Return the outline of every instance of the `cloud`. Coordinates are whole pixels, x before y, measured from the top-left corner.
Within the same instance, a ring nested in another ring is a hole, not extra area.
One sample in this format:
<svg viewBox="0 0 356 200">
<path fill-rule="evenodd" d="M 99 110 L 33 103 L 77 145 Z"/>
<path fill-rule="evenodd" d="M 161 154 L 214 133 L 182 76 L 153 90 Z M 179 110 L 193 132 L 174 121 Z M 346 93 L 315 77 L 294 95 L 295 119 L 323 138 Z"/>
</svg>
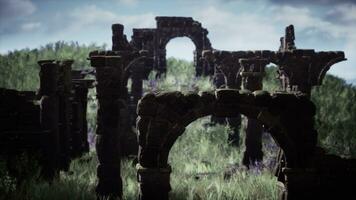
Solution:
<svg viewBox="0 0 356 200">
<path fill-rule="evenodd" d="M 79 8 L 77 8 L 70 12 L 69 16 L 70 20 L 69 26 L 68 28 L 72 31 L 82 30 L 84 28 L 90 26 L 103 25 L 109 29 L 110 29 L 111 24 L 118 23 L 122 23 L 126 26 L 131 27 L 149 27 L 155 25 L 154 20 L 155 15 L 151 13 L 142 14 L 136 15 L 119 15 L 110 11 L 106 10 L 100 8 L 95 5 L 89 5 Z"/>
<path fill-rule="evenodd" d="M 261 1 L 269 2 L 279 5 L 292 5 L 296 6 L 315 5 L 328 6 L 332 5 L 347 4 L 356 4 L 356 0 L 255 0 L 253 1 L 258 1 L 263 2 Z M 222 2 L 229 3 L 234 2 L 249 1 L 247 0 L 214 0 L 218 2 Z"/>
<path fill-rule="evenodd" d="M 201 22 L 209 31 L 209 37 L 214 48 L 220 49 L 231 50 L 263 49 L 278 49 L 279 37 L 280 37 L 272 23 L 268 23 L 268 19 L 255 14 L 243 13 L 236 14 L 219 8 L 214 6 L 210 6 L 200 10 L 195 14 L 194 18 Z"/>
<path fill-rule="evenodd" d="M 20 17 L 27 16 L 33 14 L 36 10 L 36 6 L 29 0 L 0 0 L 0 17 L 1 21 L 6 21 L 6 20 Z"/>
<path fill-rule="evenodd" d="M 30 22 L 26 22 L 30 19 L 30 16 L 34 14 L 37 8 L 36 7 L 30 0 L 0 0 L 0 36 L 12 34 L 29 28 L 29 25 L 25 25 Z"/>
<path fill-rule="evenodd" d="M 36 29 L 41 27 L 41 23 L 39 22 L 28 22 L 30 23 L 25 23 L 21 25 L 21 30 L 27 32 L 32 31 Z"/>
<path fill-rule="evenodd" d="M 118 0 L 118 2 L 124 5 L 131 6 L 137 5 L 139 1 L 140 0 Z"/>
<path fill-rule="evenodd" d="M 344 25 L 352 25 L 356 26 L 356 5 L 340 5 L 336 6 L 332 9 L 328 11 L 324 17 L 325 20 L 335 23 L 340 23 Z"/>
<path fill-rule="evenodd" d="M 326 6 L 340 4 L 356 4 L 356 0 L 268 0 L 271 2 L 276 4 L 285 5 L 322 5 Z"/>
<path fill-rule="evenodd" d="M 155 27 L 155 15 L 151 13 L 146 13 L 134 15 L 121 15 L 106 9 L 104 9 L 96 5 L 85 5 L 87 6 L 77 7 L 69 11 L 55 13 L 51 19 L 46 24 L 46 34 L 50 36 L 52 41 L 62 40 L 67 37 L 67 40 L 71 40 L 88 43 L 91 42 L 95 42 L 111 44 L 111 25 L 117 23 L 122 23 L 125 27 L 124 31 L 128 36 L 132 34 L 132 28 L 138 28 Z"/>
</svg>

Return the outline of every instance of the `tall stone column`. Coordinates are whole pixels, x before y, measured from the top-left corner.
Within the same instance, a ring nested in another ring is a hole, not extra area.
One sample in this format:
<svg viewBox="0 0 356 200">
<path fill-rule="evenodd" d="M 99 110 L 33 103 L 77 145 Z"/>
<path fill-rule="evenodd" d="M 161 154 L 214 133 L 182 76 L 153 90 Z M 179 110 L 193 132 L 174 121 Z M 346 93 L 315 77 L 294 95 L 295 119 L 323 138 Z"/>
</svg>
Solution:
<svg viewBox="0 0 356 200">
<path fill-rule="evenodd" d="M 227 59 L 227 62 L 222 64 L 224 66 L 221 66 L 223 72 L 225 77 L 226 87 L 226 88 L 231 89 L 241 89 L 241 77 L 239 74 L 240 68 L 241 70 L 241 66 L 240 64 L 235 62 L 235 60 L 231 58 L 232 59 Z M 230 117 L 226 118 L 227 123 L 232 130 L 228 135 L 228 141 L 231 145 L 235 146 L 239 146 L 240 144 L 240 135 L 241 119 L 241 115 L 237 115 L 236 117 Z"/>
<path fill-rule="evenodd" d="M 245 143 L 246 149 L 244 153 L 243 161 L 242 161 L 244 165 L 248 167 L 255 164 L 256 161 L 262 161 L 263 157 L 262 146 L 262 137 L 263 129 L 262 124 L 255 119 L 251 118 L 247 118 L 247 125 L 245 133 L 246 133 Z M 265 73 L 265 66 L 270 62 L 265 59 L 256 59 L 253 58 L 249 59 L 238 59 L 242 67 L 242 71 L 241 72 L 243 89 L 246 89 L 252 92 L 259 90 L 262 90 L 263 85 L 262 84 L 263 77 Z"/>
<path fill-rule="evenodd" d="M 59 68 L 57 64 L 54 60 L 42 60 L 37 63 L 40 65 L 40 88 L 38 92 L 41 97 L 41 110 L 40 117 L 41 125 L 43 130 L 48 130 L 48 136 L 46 144 L 46 149 L 44 157 L 44 167 L 42 170 L 43 177 L 46 179 L 51 180 L 54 178 L 59 176 L 58 162 L 59 154 L 59 131 L 58 127 L 59 119 L 59 105 L 57 89 L 58 83 L 58 73 Z"/>
<path fill-rule="evenodd" d="M 122 182 L 120 172 L 120 163 L 121 159 L 120 144 L 120 131 L 119 127 L 120 113 L 120 91 L 122 83 L 122 73 L 123 69 L 122 58 L 119 56 L 112 55 L 113 52 L 106 52 L 102 53 L 94 52 L 90 53 L 91 66 L 96 68 L 96 74 L 97 86 L 96 84 L 98 102 L 97 131 L 96 149 L 99 162 L 97 170 L 98 183 L 96 187 L 96 191 L 98 198 L 121 199 L 122 195 Z"/>
<path fill-rule="evenodd" d="M 89 151 L 88 132 L 87 111 L 88 93 L 88 89 L 93 87 L 94 80 L 90 79 L 84 79 L 85 74 L 80 74 L 83 72 L 80 70 L 72 70 L 72 79 L 73 85 L 74 99 L 72 103 L 72 133 L 76 139 L 71 143 L 75 144 L 79 144 L 73 147 L 75 157 L 76 156 L 80 156 L 84 153 Z"/>
<path fill-rule="evenodd" d="M 69 170 L 70 160 L 70 146 L 71 134 L 70 119 L 72 111 L 72 107 L 70 99 L 72 95 L 72 85 L 71 70 L 71 66 L 74 60 L 64 60 L 62 61 L 58 61 L 59 69 L 59 110 L 60 110 L 59 114 L 59 118 L 60 146 L 60 168 L 66 171 Z"/>
</svg>

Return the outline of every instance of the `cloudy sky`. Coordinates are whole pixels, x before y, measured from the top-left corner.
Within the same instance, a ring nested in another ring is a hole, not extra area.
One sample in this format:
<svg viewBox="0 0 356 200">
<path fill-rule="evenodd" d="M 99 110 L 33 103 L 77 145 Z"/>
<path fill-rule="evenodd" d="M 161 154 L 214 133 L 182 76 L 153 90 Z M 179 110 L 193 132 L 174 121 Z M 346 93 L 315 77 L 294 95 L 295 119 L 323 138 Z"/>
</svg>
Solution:
<svg viewBox="0 0 356 200">
<path fill-rule="evenodd" d="M 330 73 L 349 80 L 356 79 L 356 0 L 168 0 L 67 0 L 0 0 L 0 53 L 4 54 L 10 51 L 27 47 L 35 48 L 50 42 L 61 40 L 68 41 L 77 41 L 82 44 L 96 43 L 101 44 L 105 43 L 111 46 L 111 23 L 121 23 L 125 25 L 125 33 L 129 39 L 132 33 L 131 28 L 155 28 L 155 16 L 190 16 L 201 22 L 203 26 L 209 30 L 209 38 L 214 48 L 224 50 L 256 50 L 260 49 L 277 50 L 279 46 L 279 39 L 284 33 L 284 28 L 290 24 L 294 24 L 296 35 L 296 47 L 304 49 L 314 48 L 318 51 L 333 50 L 345 51 L 348 60 L 333 66 Z M 193 44 L 188 38 L 177 38 L 169 42 L 167 48 L 167 56 L 173 56 L 189 60 L 193 59 Z"/>
</svg>

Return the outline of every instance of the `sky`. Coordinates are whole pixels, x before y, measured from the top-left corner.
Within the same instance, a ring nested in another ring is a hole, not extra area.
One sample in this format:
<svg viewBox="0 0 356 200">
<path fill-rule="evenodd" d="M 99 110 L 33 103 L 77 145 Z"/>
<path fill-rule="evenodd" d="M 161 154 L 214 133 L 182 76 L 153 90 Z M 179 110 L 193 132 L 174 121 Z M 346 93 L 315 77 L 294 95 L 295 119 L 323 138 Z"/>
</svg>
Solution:
<svg viewBox="0 0 356 200">
<path fill-rule="evenodd" d="M 356 0 L 205 0 L 67 0 L 0 0 L 0 53 L 5 54 L 16 49 L 29 48 L 37 48 L 50 42 L 63 41 L 76 41 L 82 44 L 96 43 L 100 45 L 104 43 L 111 48 L 111 24 L 120 23 L 124 25 L 127 38 L 131 38 L 132 28 L 156 28 L 155 16 L 182 16 L 191 17 L 200 22 L 209 32 L 208 36 L 214 49 L 225 50 L 278 50 L 280 37 L 284 35 L 285 26 L 294 24 L 296 39 L 296 47 L 302 49 L 314 49 L 318 51 L 344 51 L 348 60 L 334 65 L 330 70 L 329 73 L 350 81 L 356 81 Z M 167 57 L 172 56 L 189 60 L 193 59 L 194 44 L 187 38 L 177 38 L 170 41 L 167 46 Z"/>
</svg>

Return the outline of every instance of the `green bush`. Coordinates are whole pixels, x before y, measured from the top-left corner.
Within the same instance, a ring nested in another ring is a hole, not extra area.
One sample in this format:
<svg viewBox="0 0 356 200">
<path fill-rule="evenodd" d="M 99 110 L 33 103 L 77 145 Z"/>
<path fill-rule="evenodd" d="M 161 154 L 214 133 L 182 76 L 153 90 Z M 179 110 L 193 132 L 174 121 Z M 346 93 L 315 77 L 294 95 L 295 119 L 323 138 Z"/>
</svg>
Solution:
<svg viewBox="0 0 356 200">
<path fill-rule="evenodd" d="M 313 89 L 311 97 L 313 102 L 316 104 L 317 111 L 316 118 L 316 125 L 319 135 L 319 143 L 331 153 L 343 156 L 356 158 L 356 87 L 351 85 L 346 84 L 344 80 L 331 75 L 327 75 L 324 80 L 323 85 Z"/>
<path fill-rule="evenodd" d="M 105 49 L 105 45 L 99 46 L 94 44 L 88 45 L 80 45 L 74 42 L 68 43 L 59 41 L 57 42 L 48 44 L 37 49 L 26 49 L 18 50 L 2 55 L 0 53 L 0 88 L 4 88 L 20 90 L 30 90 L 34 91 L 38 89 L 39 83 L 39 66 L 37 63 L 37 61 L 45 59 L 55 59 L 59 60 L 64 59 L 72 59 L 76 61 L 72 64 L 74 69 L 81 69 L 89 66 L 89 62 L 87 59 L 90 51 L 101 49 Z"/>
</svg>

